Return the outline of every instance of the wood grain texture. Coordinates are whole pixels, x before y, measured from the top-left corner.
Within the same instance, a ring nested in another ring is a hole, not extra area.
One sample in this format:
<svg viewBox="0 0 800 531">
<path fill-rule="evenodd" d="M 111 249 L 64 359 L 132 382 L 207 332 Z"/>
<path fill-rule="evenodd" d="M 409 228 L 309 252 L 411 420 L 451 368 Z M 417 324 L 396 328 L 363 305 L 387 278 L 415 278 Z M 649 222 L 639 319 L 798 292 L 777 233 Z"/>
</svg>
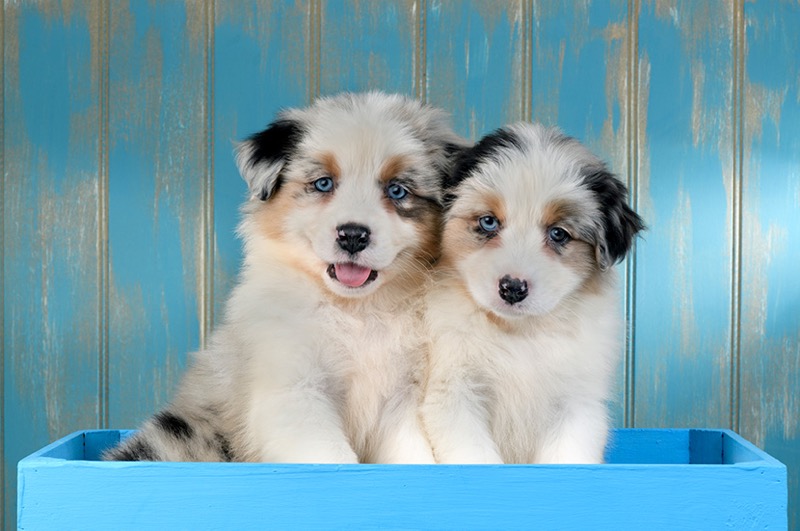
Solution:
<svg viewBox="0 0 800 531">
<path fill-rule="evenodd" d="M 614 173 L 626 181 L 628 129 L 626 118 L 629 106 L 628 81 L 628 9 L 626 1 L 577 3 L 570 0 L 556 2 L 534 0 L 532 14 L 531 97 L 533 120 L 559 127 L 567 134 L 580 140 L 607 162 Z M 623 372 L 624 358 L 621 350 L 612 415 L 615 425 L 622 426 L 624 421 L 625 381 Z M 624 313 L 624 282 L 620 282 L 620 314 Z M 624 264 L 617 268 L 622 279 L 625 268 Z"/>
<path fill-rule="evenodd" d="M 731 373 L 730 331 L 731 299 L 732 117 L 733 3 L 720 0 L 703 2 L 683 1 L 642 2 L 638 23 L 639 56 L 639 122 L 638 171 L 639 209 L 650 228 L 638 246 L 636 279 L 635 406 L 635 426 L 727 426 L 730 419 Z"/>
<path fill-rule="evenodd" d="M 203 290 L 201 244 L 203 236 L 203 191 L 206 173 L 205 66 L 206 59 L 205 12 L 201 3 L 172 1 L 166 2 L 115 2 L 111 3 L 109 170 L 109 426 L 135 426 L 168 401 L 185 366 L 187 354 L 198 347 L 201 317 L 198 300 Z"/>
<path fill-rule="evenodd" d="M 224 312 L 224 306 L 241 264 L 241 246 L 234 232 L 239 220 L 239 207 L 246 196 L 246 186 L 235 166 L 233 156 L 234 143 L 265 128 L 282 108 L 307 105 L 311 77 L 310 36 L 312 29 L 312 11 L 309 3 L 274 2 L 268 3 L 254 1 L 233 3 L 222 1 L 216 3 L 214 46 L 213 102 L 214 107 L 213 202 L 215 243 L 213 300 L 215 320 L 219 321 Z"/>
<path fill-rule="evenodd" d="M 433 0 L 426 2 L 425 89 L 427 100 L 451 113 L 456 132 L 474 140 L 504 124 L 525 118 L 527 97 L 525 89 L 530 70 L 526 62 L 526 41 L 528 12 L 524 1 L 505 1 L 497 2 Z"/>
<path fill-rule="evenodd" d="M 415 37 L 417 1 L 409 0 L 395 0 L 387 2 L 375 2 L 360 0 L 334 0 L 320 2 L 319 75 L 321 95 L 334 94 L 344 90 L 352 91 L 377 90 L 414 95 Z"/>
<path fill-rule="evenodd" d="M 265 127 L 282 107 L 305 105 L 320 94 L 373 88 L 415 95 L 447 110 L 460 133 L 474 139 L 508 122 L 531 118 L 558 125 L 603 156 L 632 189 L 634 202 L 650 226 L 626 270 L 631 341 L 620 379 L 616 426 L 732 426 L 789 464 L 791 526 L 798 527 L 800 506 L 800 281 L 796 272 L 800 250 L 800 3 L 796 0 L 501 0 L 396 0 L 201 1 L 41 0 L 4 2 L 0 25 L 3 47 L 3 225 L 2 434 L 3 520 L 7 529 L 15 524 L 15 460 L 63 433 L 92 426 L 132 427 L 169 399 L 192 351 L 220 319 L 241 260 L 240 243 L 234 234 L 246 188 L 233 163 L 233 143 Z"/>
<path fill-rule="evenodd" d="M 98 244 L 99 86 L 100 62 L 98 13 L 90 3 L 63 6 L 59 1 L 4 5 L 4 236 L 4 308 L 3 335 L 5 528 L 14 527 L 16 498 L 16 461 L 44 441 L 58 437 L 81 425 L 99 426 L 98 381 Z"/>
<path fill-rule="evenodd" d="M 740 430 L 787 464 L 789 474 L 791 529 L 800 525 L 800 343 L 800 200 L 800 40 L 797 30 L 800 26 L 800 5 L 796 2 L 747 2 L 744 7 L 745 47 L 743 78 L 743 149 L 741 367 Z"/>
</svg>

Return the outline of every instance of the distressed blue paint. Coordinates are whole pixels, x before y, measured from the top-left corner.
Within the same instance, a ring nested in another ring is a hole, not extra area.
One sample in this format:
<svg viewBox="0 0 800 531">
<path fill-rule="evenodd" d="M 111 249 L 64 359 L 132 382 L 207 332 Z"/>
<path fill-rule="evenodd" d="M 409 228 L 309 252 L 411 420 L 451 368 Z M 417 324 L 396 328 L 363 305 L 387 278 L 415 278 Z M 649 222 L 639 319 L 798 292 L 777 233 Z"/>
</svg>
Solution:
<svg viewBox="0 0 800 531">
<path fill-rule="evenodd" d="M 398 528 L 459 529 L 582 528 L 647 529 L 698 527 L 709 529 L 728 527 L 786 527 L 786 467 L 729 431 L 666 431 L 654 432 L 630 430 L 616 433 L 620 443 L 614 455 L 623 463 L 659 436 L 666 444 L 647 447 L 649 461 L 662 464 L 554 465 L 547 466 L 503 465 L 319 465 L 203 463 L 110 463 L 77 460 L 98 454 L 92 445 L 113 443 L 113 432 L 79 434 L 42 450 L 20 464 L 20 527 L 28 530 L 57 519 L 65 527 L 97 528 L 239 528 L 262 527 L 266 521 L 274 528 Z"/>
<path fill-rule="evenodd" d="M 643 5 L 639 20 L 640 91 L 649 103 L 638 110 L 647 126 L 639 151 L 640 208 L 650 228 L 637 248 L 635 426 L 726 426 L 730 422 L 730 368 L 731 260 L 730 192 L 725 185 L 731 181 L 732 142 L 731 113 L 732 16 L 725 2 L 678 2 L 674 10 L 659 11 L 651 2 Z M 704 91 L 694 91 L 699 71 L 704 75 Z"/>
<path fill-rule="evenodd" d="M 800 6 L 791 2 L 776 2 L 769 4 L 748 2 L 745 6 L 746 49 L 744 76 L 745 95 L 742 265 L 741 430 L 786 462 L 789 470 L 790 505 L 790 526 L 795 529 L 800 523 L 800 363 L 800 280 L 797 273 L 800 262 L 800 64 L 800 39 L 796 30 L 800 25 Z"/>
<path fill-rule="evenodd" d="M 4 248 L 3 399 L 5 500 L 4 525 L 9 530 L 15 521 L 15 462 L 32 449 L 79 426 L 98 426 L 97 380 L 98 350 L 96 233 L 98 147 L 96 71 L 92 61 L 93 41 L 90 28 L 91 14 L 85 6 L 76 6 L 69 16 L 53 3 L 5 6 L 4 111 Z"/>
<path fill-rule="evenodd" d="M 532 85 L 533 119 L 561 127 L 569 134 L 579 137 L 621 169 L 624 163 L 622 159 L 624 137 L 608 138 L 610 131 L 619 135 L 622 122 L 624 100 L 619 88 L 626 83 L 623 56 L 627 31 L 627 3 L 622 1 L 593 2 L 585 6 L 579 6 L 568 0 L 560 2 L 542 2 L 534 7 L 534 33 L 532 56 Z M 563 63 L 561 56 L 563 46 Z"/>
<path fill-rule="evenodd" d="M 288 107 L 303 106 L 307 103 L 308 87 L 307 70 L 309 58 L 308 45 L 298 36 L 307 34 L 308 8 L 280 1 L 269 5 L 257 2 L 237 2 L 235 6 L 226 1 L 217 4 L 214 46 L 214 224 L 216 246 L 214 288 L 215 317 L 218 322 L 224 313 L 224 306 L 241 263 L 240 241 L 233 235 L 239 219 L 239 207 L 247 196 L 245 184 L 234 165 L 233 144 L 266 127 L 280 110 Z"/>
<path fill-rule="evenodd" d="M 443 107 L 452 114 L 452 120 L 457 132 L 474 140 L 505 123 L 523 119 L 524 55 L 523 11 L 521 2 L 478 2 L 432 1 L 427 3 L 427 35 L 426 58 L 427 98 L 430 103 Z"/>
<path fill-rule="evenodd" d="M 421 94 L 452 113 L 458 131 L 473 138 L 525 115 L 557 124 L 605 157 L 622 174 L 631 137 L 625 129 L 628 64 L 624 62 L 627 0 L 391 3 L 324 2 L 318 20 L 312 2 L 258 2 L 217 2 L 213 41 L 206 41 L 202 2 L 5 2 L 4 7 L 4 425 L 5 527 L 14 526 L 15 459 L 62 433 L 99 424 L 98 356 L 101 287 L 97 285 L 99 144 L 99 5 L 111 7 L 110 171 L 111 339 L 110 419 L 113 425 L 130 427 L 170 397 L 189 351 L 198 344 L 201 252 L 207 112 L 213 112 L 214 304 L 217 321 L 240 263 L 239 243 L 233 234 L 245 188 L 231 160 L 232 142 L 264 127 L 279 108 L 306 104 L 311 94 L 370 88 Z M 643 2 L 638 23 L 640 75 L 639 204 L 651 228 L 639 246 L 636 293 L 636 424 L 642 426 L 727 425 L 730 411 L 731 272 L 733 80 L 732 1 Z M 800 346 L 800 281 L 795 271 L 800 259 L 800 142 L 799 4 L 791 0 L 747 3 L 744 103 L 741 328 L 741 430 L 789 464 L 792 524 L 796 527 L 800 484 Z M 427 45 L 416 48 L 418 14 L 426 19 Z M 206 78 L 206 45 L 213 42 L 214 77 Z M 206 82 L 213 84 L 213 109 L 204 109 Z M 705 74 L 704 83 L 695 86 L 697 71 Z"/>
<path fill-rule="evenodd" d="M 189 352 L 199 345 L 198 268 L 200 261 L 198 246 L 202 215 L 202 193 L 205 177 L 203 101 L 205 41 L 192 42 L 190 21 L 199 15 L 187 12 L 186 4 L 174 1 L 151 4 L 142 2 L 114 3 L 111 7 L 112 32 L 110 47 L 109 206 L 109 260 L 110 264 L 109 337 L 109 424 L 113 426 L 134 426 L 171 398 Z"/>
<path fill-rule="evenodd" d="M 356 91 L 375 89 L 414 95 L 414 31 L 415 19 L 411 2 L 360 2 L 356 0 L 321 1 L 321 31 L 319 64 L 320 80 L 320 91 L 322 95 L 337 93 L 343 90 Z"/>
</svg>

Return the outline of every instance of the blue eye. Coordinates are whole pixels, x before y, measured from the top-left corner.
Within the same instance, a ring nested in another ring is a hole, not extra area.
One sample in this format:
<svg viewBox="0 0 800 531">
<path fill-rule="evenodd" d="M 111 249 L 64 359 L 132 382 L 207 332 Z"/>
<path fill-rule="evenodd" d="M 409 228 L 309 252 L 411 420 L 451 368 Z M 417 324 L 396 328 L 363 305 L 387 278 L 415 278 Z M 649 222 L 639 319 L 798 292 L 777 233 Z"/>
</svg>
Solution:
<svg viewBox="0 0 800 531">
<path fill-rule="evenodd" d="M 496 217 L 489 215 L 481 217 L 478 221 L 481 230 L 488 233 L 492 233 L 498 231 L 500 225 L 499 221 Z"/>
<path fill-rule="evenodd" d="M 386 189 L 386 193 L 387 197 L 391 199 L 396 201 L 401 200 L 407 196 L 409 192 L 405 187 L 399 184 L 395 183 L 391 183 Z"/>
<path fill-rule="evenodd" d="M 549 229 L 548 234 L 549 239 L 555 243 L 559 244 L 563 244 L 567 242 L 570 238 L 569 232 L 560 227 L 553 227 Z"/>
<path fill-rule="evenodd" d="M 317 191 L 325 193 L 329 192 L 333 189 L 334 183 L 332 179 L 328 177 L 324 177 L 314 181 L 313 185 Z"/>
</svg>

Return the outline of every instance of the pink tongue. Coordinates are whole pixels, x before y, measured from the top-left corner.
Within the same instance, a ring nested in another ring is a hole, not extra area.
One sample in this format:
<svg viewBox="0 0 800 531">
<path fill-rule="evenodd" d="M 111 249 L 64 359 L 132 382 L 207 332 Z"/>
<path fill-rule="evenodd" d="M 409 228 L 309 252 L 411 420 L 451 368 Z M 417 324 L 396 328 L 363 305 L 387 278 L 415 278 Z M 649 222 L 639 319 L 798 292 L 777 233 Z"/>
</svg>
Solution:
<svg viewBox="0 0 800 531">
<path fill-rule="evenodd" d="M 364 284 L 367 280 L 372 270 L 370 268 L 362 267 L 352 263 L 341 263 L 334 265 L 336 277 L 340 282 L 350 287 L 358 287 Z"/>
</svg>

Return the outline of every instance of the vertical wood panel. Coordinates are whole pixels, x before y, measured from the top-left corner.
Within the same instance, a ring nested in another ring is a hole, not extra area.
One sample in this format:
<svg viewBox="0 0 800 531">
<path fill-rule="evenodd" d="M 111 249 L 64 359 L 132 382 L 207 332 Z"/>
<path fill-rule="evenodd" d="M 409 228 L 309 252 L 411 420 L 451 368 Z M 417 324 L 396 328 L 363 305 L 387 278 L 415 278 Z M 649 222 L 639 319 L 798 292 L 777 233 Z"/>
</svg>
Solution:
<svg viewBox="0 0 800 531">
<path fill-rule="evenodd" d="M 428 101 L 451 112 L 456 131 L 465 136 L 475 139 L 504 124 L 525 119 L 527 97 L 525 91 L 529 70 L 526 60 L 526 34 L 528 13 L 525 0 L 493 2 L 442 0 L 430 0 L 427 4 L 426 31 L 426 91 Z"/>
<path fill-rule="evenodd" d="M 625 181 L 627 165 L 626 145 L 628 141 L 626 117 L 628 108 L 628 46 L 627 2 L 622 0 L 579 3 L 569 0 L 554 2 L 550 0 L 534 0 L 532 14 L 533 18 L 531 98 L 532 102 L 533 120 L 560 127 L 566 133 L 579 139 L 608 162 L 609 166 Z M 612 406 L 612 414 L 616 425 L 621 426 L 623 422 L 624 388 L 622 347 L 617 382 L 617 399 Z M 624 285 L 620 283 L 621 302 L 618 311 L 623 314 Z M 622 272 L 625 266 L 617 268 Z"/>
<path fill-rule="evenodd" d="M 201 315 L 198 300 L 203 291 L 201 244 L 203 236 L 203 192 L 206 175 L 205 62 L 205 8 L 197 2 L 115 2 L 111 3 L 109 170 L 109 424 L 114 427 L 132 427 L 168 401 L 185 366 L 187 353 L 198 347 Z"/>
<path fill-rule="evenodd" d="M 638 246 L 637 259 L 635 422 L 637 427 L 727 426 L 730 420 L 731 213 L 732 181 L 732 67 L 733 61 L 732 2 L 721 0 L 699 2 L 677 0 L 642 3 L 639 21 L 639 105 L 641 138 L 638 152 L 639 168 L 640 209 L 650 229 Z"/>
<path fill-rule="evenodd" d="M 416 3 L 411 0 L 397 0 L 377 2 L 353 0 L 333 0 L 321 2 L 321 25 L 319 59 L 320 93 L 324 95 L 336 93 L 344 90 L 359 91 L 373 89 L 414 95 L 415 89 L 414 71 L 415 47 Z"/>
<path fill-rule="evenodd" d="M 3 328 L 5 529 L 16 528 L 16 461 L 41 445 L 74 430 L 98 425 L 98 345 L 97 234 L 99 119 L 98 87 L 100 71 L 99 16 L 93 3 L 65 4 L 49 2 L 4 4 L 4 231 L 4 315 Z"/>
<path fill-rule="evenodd" d="M 3 243 L 0 259 L 0 298 L 2 302 L 0 306 L 0 321 L 2 325 L 0 341 L 0 525 L 5 526 L 6 502 L 5 497 L 6 487 L 5 464 L 5 347 L 5 259 L 6 255 L 5 242 L 5 108 L 5 5 L 0 12 L 0 76 L 2 80 L 0 90 L 0 171 L 0 204 L 2 208 L 0 215 L 0 239 Z"/>
<path fill-rule="evenodd" d="M 307 101 L 310 59 L 311 3 L 273 2 L 269 3 L 253 1 L 233 3 L 222 1 L 216 4 L 216 20 L 214 40 L 214 76 L 213 85 L 214 121 L 214 222 L 215 230 L 214 289 L 215 318 L 219 322 L 241 262 L 240 242 L 234 234 L 239 218 L 238 207 L 246 197 L 246 186 L 235 166 L 233 156 L 234 143 L 264 128 L 281 108 L 306 105 Z"/>
<path fill-rule="evenodd" d="M 5 480 L 0 503 L 6 529 L 15 527 L 16 459 L 66 432 L 104 424 L 106 413 L 113 427 L 131 428 L 171 397 L 190 351 L 197 347 L 214 317 L 218 322 L 242 257 L 234 233 L 246 188 L 233 163 L 232 143 L 264 127 L 280 108 L 307 104 L 315 95 L 373 88 L 419 96 L 451 112 L 458 132 L 474 138 L 508 122 L 530 118 L 559 126 L 601 154 L 638 194 L 638 208 L 649 225 L 631 267 L 629 308 L 636 320 L 630 369 L 629 422 L 638 426 L 740 426 L 741 433 L 790 465 L 790 526 L 797 527 L 800 493 L 800 281 L 796 271 L 800 259 L 800 4 L 795 0 L 581 0 L 401 0 L 374 3 L 365 0 L 98 2 L 46 1 L 4 3 L 2 21 L 3 221 L 0 475 Z"/>
<path fill-rule="evenodd" d="M 790 513 L 790 529 L 800 525 L 800 357 L 800 208 L 800 59 L 800 3 L 787 1 L 745 3 L 746 42 L 744 71 L 742 247 L 741 378 L 740 423 L 741 432 L 787 465 L 789 473 Z"/>
</svg>

